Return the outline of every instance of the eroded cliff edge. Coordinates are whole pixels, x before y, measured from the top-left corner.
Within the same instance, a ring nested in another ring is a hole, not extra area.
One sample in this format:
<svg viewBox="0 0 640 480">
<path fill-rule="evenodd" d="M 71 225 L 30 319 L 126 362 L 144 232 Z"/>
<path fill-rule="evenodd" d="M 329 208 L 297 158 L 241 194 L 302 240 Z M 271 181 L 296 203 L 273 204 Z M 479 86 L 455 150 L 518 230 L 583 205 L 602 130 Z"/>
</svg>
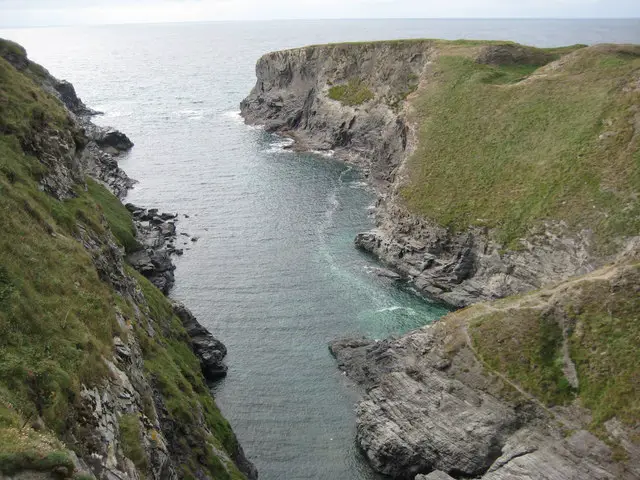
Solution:
<svg viewBox="0 0 640 480">
<path fill-rule="evenodd" d="M 542 50 L 503 42 L 454 42 L 419 40 L 314 46 L 266 54 L 256 63 L 257 84 L 240 108 L 246 121 L 297 140 L 294 148 L 329 151 L 364 168 L 379 192 L 375 230 L 358 235 L 356 245 L 372 253 L 412 281 L 424 294 L 457 307 L 525 291 L 591 271 L 612 259 L 638 233 L 637 174 L 634 157 L 640 138 L 638 100 L 638 46 L 584 46 Z"/>
<path fill-rule="evenodd" d="M 294 149 L 334 151 L 339 158 L 361 165 L 378 191 L 375 231 L 360 234 L 355 242 L 407 277 L 426 295 L 462 309 L 430 326 L 391 340 L 344 339 L 330 345 L 342 369 L 363 389 L 363 400 L 357 405 L 357 442 L 375 469 L 394 478 L 441 480 L 453 478 L 520 479 L 632 479 L 640 477 L 640 389 L 635 365 L 640 362 L 638 257 L 640 170 L 640 47 L 628 45 L 575 46 L 555 49 L 537 49 L 504 42 L 450 42 L 423 40 L 315 46 L 267 54 L 257 62 L 257 85 L 240 107 L 247 122 L 296 139 Z"/>
<path fill-rule="evenodd" d="M 132 183 L 118 165 L 115 156 L 133 145 L 124 134 L 91 124 L 91 112 L 77 96 L 71 84 L 55 79 L 44 68 L 28 60 L 23 47 L 0 38 L 0 201 L 2 234 L 0 248 L 0 478 L 98 478 L 103 479 L 256 478 L 256 471 L 245 457 L 230 426 L 219 411 L 202 374 L 215 378 L 224 374 L 224 346 L 203 329 L 184 306 L 170 302 L 156 286 L 168 290 L 166 238 L 170 237 L 169 217 L 153 223 L 156 216 L 144 211 L 134 217 L 120 201 Z M 148 280 L 125 261 L 125 256 L 143 248 L 154 258 L 161 257 Z"/>
</svg>

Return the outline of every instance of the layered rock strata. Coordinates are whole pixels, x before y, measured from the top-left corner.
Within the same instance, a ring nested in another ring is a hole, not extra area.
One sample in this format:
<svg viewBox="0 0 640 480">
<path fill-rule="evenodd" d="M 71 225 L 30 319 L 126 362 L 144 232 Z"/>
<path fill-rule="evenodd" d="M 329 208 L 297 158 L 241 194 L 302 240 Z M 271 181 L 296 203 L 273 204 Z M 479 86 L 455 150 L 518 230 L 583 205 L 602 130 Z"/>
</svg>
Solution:
<svg viewBox="0 0 640 480">
<path fill-rule="evenodd" d="M 439 322 L 396 339 L 377 341 L 365 339 L 347 339 L 334 341 L 330 347 L 341 369 L 366 393 L 357 406 L 357 442 L 375 469 L 394 478 L 428 480 L 479 478 L 487 480 L 520 479 L 541 480 L 545 479 L 566 480 L 581 478 L 616 479 L 635 479 L 640 475 L 640 445 L 632 440 L 638 427 L 628 423 L 624 425 L 614 417 L 595 428 L 590 411 L 581 407 L 579 401 L 568 402 L 563 406 L 553 406 L 526 391 L 505 372 L 491 367 L 494 363 L 479 353 L 478 325 L 497 317 L 518 319 L 533 312 L 540 319 L 535 322 L 557 322 L 560 336 L 562 325 L 568 325 L 567 311 L 583 311 L 592 308 L 586 290 L 606 297 L 608 291 L 615 291 L 624 298 L 637 292 L 638 250 L 635 261 L 630 264 L 624 261 L 575 280 L 523 297 L 491 304 L 479 304 L 449 315 Z M 578 379 L 571 355 L 566 352 L 563 369 L 577 387 Z M 578 342 L 584 325 L 574 320 L 567 335 L 577 334 L 577 338 L 565 338 L 565 342 Z M 521 340 L 503 341 L 503 348 L 514 349 Z M 580 377 L 585 373 L 583 362 L 579 369 Z M 520 362 L 527 362 L 524 350 Z"/>
</svg>

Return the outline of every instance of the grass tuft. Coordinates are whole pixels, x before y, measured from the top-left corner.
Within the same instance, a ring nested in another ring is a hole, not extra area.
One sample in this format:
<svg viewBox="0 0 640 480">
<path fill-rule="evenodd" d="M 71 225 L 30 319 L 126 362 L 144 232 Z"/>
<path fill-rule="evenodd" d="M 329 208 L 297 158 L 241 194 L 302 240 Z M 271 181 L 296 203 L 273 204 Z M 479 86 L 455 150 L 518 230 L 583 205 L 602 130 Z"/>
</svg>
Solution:
<svg viewBox="0 0 640 480">
<path fill-rule="evenodd" d="M 353 106 L 359 106 L 373 99 L 374 95 L 372 92 L 361 79 L 354 78 L 349 80 L 346 84 L 337 85 L 330 88 L 328 94 L 329 98 L 340 102 L 344 105 Z"/>
<path fill-rule="evenodd" d="M 119 419 L 119 425 L 121 442 L 124 455 L 132 461 L 136 466 L 140 473 L 144 475 L 148 467 L 148 459 L 142 441 L 142 436 L 140 426 L 140 422 L 137 416 L 133 414 L 124 414 Z"/>
</svg>

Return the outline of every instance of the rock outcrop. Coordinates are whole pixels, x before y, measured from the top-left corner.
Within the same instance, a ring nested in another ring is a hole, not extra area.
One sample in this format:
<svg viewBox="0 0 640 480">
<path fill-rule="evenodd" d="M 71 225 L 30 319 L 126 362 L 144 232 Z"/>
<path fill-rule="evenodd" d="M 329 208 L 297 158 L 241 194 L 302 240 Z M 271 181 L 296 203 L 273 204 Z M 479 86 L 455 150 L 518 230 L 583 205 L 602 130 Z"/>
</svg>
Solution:
<svg viewBox="0 0 640 480">
<path fill-rule="evenodd" d="M 217 380 L 227 375 L 228 367 L 222 362 L 227 353 L 225 345 L 214 337 L 208 330 L 201 325 L 190 311 L 182 304 L 178 302 L 173 302 L 173 308 L 174 312 L 180 319 L 191 341 L 191 346 L 194 352 L 200 361 L 203 373 L 208 380 Z"/>
<path fill-rule="evenodd" d="M 482 323 L 503 315 L 514 323 L 525 313 L 535 312 L 534 322 L 555 322 L 566 326 L 568 311 L 589 311 L 614 289 L 620 298 L 605 300 L 619 305 L 636 295 L 639 265 L 623 262 L 564 284 L 523 297 L 491 304 L 480 304 L 451 314 L 439 322 L 395 340 L 344 339 L 333 342 L 330 347 L 342 370 L 367 393 L 357 407 L 357 442 L 375 469 L 394 478 L 413 479 L 437 479 L 460 478 L 505 479 L 525 478 L 533 480 L 590 478 L 609 479 L 632 479 L 640 476 L 640 445 L 628 440 L 639 427 L 632 422 L 623 426 L 614 418 L 595 427 L 589 412 L 580 406 L 580 400 L 566 401 L 564 407 L 540 400 L 520 386 L 512 377 L 511 366 L 503 370 L 489 357 L 500 353 L 481 347 L 489 341 L 478 336 Z M 506 336 L 500 348 L 522 350 L 520 362 L 527 362 L 526 346 L 520 339 Z M 597 363 L 593 362 L 588 367 L 579 364 L 577 378 L 584 382 Z M 605 334 L 596 345 L 586 345 L 590 353 L 597 348 L 610 348 L 610 339 Z M 562 362 L 562 329 L 558 327 L 557 359 Z M 570 327 L 578 332 L 587 326 L 579 320 Z M 625 321 L 633 323 L 634 313 L 628 313 Z M 578 347 L 573 344 L 572 353 L 580 358 Z M 565 364 L 572 364 L 570 358 L 564 357 Z M 609 350 L 608 355 L 621 355 Z M 623 415 L 625 406 L 616 414 Z"/>
<path fill-rule="evenodd" d="M 408 181 L 408 159 L 418 146 L 421 112 L 416 106 L 422 92 L 438 78 L 437 60 L 446 55 L 458 55 L 480 64 L 510 68 L 526 65 L 546 65 L 549 73 L 563 67 L 565 60 L 556 53 L 509 43 L 455 42 L 418 40 L 313 46 L 267 54 L 258 61 L 256 68 L 257 83 L 250 94 L 241 104 L 241 112 L 247 123 L 264 125 L 267 130 L 296 140 L 293 149 L 333 151 L 337 157 L 360 166 L 378 191 L 375 229 L 358 235 L 356 243 L 358 247 L 373 254 L 415 284 L 424 295 L 456 307 L 463 307 L 478 301 L 490 300 L 526 291 L 591 271 L 613 258 L 594 248 L 595 241 L 592 228 L 572 229 L 560 218 L 550 219 L 537 225 L 512 246 L 505 246 L 488 227 L 473 227 L 458 231 L 443 226 L 408 208 L 402 192 Z M 616 250 L 623 250 L 626 239 L 619 239 Z"/>
<path fill-rule="evenodd" d="M 147 278 L 159 289 L 167 295 L 175 283 L 174 267 L 171 255 L 183 255 L 183 250 L 175 247 L 177 235 L 176 231 L 177 214 L 158 213 L 157 209 L 144 209 L 127 203 L 126 208 L 131 212 L 137 232 L 136 237 L 139 243 L 139 248 L 127 255 L 127 262 Z"/>
<path fill-rule="evenodd" d="M 623 115 L 612 121 L 608 108 L 591 111 L 585 133 L 594 154 L 612 148 L 610 158 L 623 158 L 626 166 L 639 144 L 637 61 L 632 59 L 616 84 L 604 84 L 616 73 L 599 71 L 595 64 L 638 58 L 638 46 L 572 47 L 542 50 L 509 43 L 419 40 L 314 46 L 266 54 L 256 63 L 257 83 L 240 108 L 246 123 L 264 125 L 267 131 L 295 139 L 293 149 L 326 151 L 361 167 L 377 190 L 376 229 L 357 235 L 356 246 L 373 254 L 431 298 L 465 309 L 452 313 L 439 322 L 394 340 L 343 339 L 330 344 L 341 369 L 364 391 L 357 408 L 357 442 L 374 469 L 393 478 L 425 480 L 467 479 L 632 479 L 640 477 L 637 410 L 628 407 L 640 397 L 633 371 L 637 348 L 638 284 L 637 231 L 617 225 L 602 234 L 601 223 L 637 208 L 637 191 L 623 189 L 624 180 L 608 176 L 587 208 L 599 214 L 597 225 L 569 224 L 571 196 L 551 214 L 540 215 L 527 224 L 527 208 L 551 209 L 553 191 L 532 191 L 526 209 L 510 213 L 519 236 L 506 240 L 498 234 L 505 225 L 485 217 L 461 219 L 447 213 L 446 208 L 472 213 L 494 200 L 495 173 L 484 166 L 492 159 L 477 155 L 463 179 L 445 161 L 441 178 L 464 185 L 485 172 L 473 195 L 458 187 L 454 201 L 443 188 L 436 202 L 428 196 L 429 183 L 415 185 L 415 177 L 434 168 L 424 150 L 447 151 L 447 161 L 476 147 L 463 142 L 445 150 L 437 133 L 465 132 L 467 118 L 473 118 L 482 142 L 498 145 L 510 130 L 547 124 L 545 115 L 518 126 L 507 122 L 504 132 L 491 129 L 494 111 L 478 110 L 474 102 L 443 105 L 432 98 L 443 91 L 459 100 L 470 93 L 462 88 L 470 77 L 480 86 L 490 84 L 496 111 L 512 100 L 526 111 L 517 94 L 501 96 L 504 92 L 540 82 L 546 86 L 527 99 L 535 105 L 555 81 L 560 89 L 588 70 Z M 607 128 L 614 124 L 625 133 L 622 151 L 601 142 L 620 133 L 592 134 L 593 117 L 601 115 Z M 611 212 L 597 201 L 606 183 L 610 192 L 617 181 L 621 200 Z M 531 157 L 564 168 L 557 178 L 578 165 L 572 158 L 554 164 L 545 150 Z M 527 178 L 499 197 L 508 203 L 527 183 Z M 477 304 L 537 289 L 536 293 L 485 304 Z M 426 207 L 410 199 L 417 190 L 416 198 L 432 200 Z M 527 173 L 533 162 L 512 162 Z M 520 135 L 512 135 L 504 148 L 512 148 Z M 573 107 L 582 108 L 580 96 L 574 91 Z M 624 252 L 615 265 L 598 270 Z M 411 164 L 412 156 L 420 153 L 419 163 Z M 451 89 L 434 88 L 450 81 Z M 511 151 L 521 155 L 524 143 Z"/>
</svg>

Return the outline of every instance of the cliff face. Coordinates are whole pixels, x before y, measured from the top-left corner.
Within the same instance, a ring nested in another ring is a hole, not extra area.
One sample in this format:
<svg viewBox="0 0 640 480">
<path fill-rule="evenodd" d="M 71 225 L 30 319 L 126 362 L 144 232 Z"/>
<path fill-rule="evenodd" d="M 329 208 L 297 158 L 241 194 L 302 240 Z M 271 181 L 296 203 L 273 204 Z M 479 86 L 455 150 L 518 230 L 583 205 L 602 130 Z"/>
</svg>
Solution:
<svg viewBox="0 0 640 480">
<path fill-rule="evenodd" d="M 375 469 L 394 478 L 423 479 L 419 474 L 433 473 L 426 478 L 539 479 L 635 479 L 640 475 L 639 414 L 637 404 L 640 392 L 634 365 L 637 360 L 640 269 L 637 245 L 634 254 L 613 265 L 563 284 L 520 297 L 487 304 L 478 304 L 451 314 L 435 324 L 416 331 L 396 340 L 375 341 L 353 339 L 336 341 L 330 346 L 342 369 L 367 393 L 357 407 L 357 441 Z"/>
<path fill-rule="evenodd" d="M 308 150 L 334 151 L 370 172 L 373 180 L 382 184 L 391 183 L 395 170 L 403 159 L 408 145 L 408 129 L 405 116 L 400 110 L 404 99 L 417 87 L 419 78 L 433 51 L 428 42 L 416 42 L 409 45 L 400 43 L 354 44 L 310 47 L 267 54 L 258 61 L 256 69 L 257 83 L 250 96 L 241 103 L 242 115 L 248 123 L 265 125 L 267 130 L 291 136 L 297 140 L 297 148 Z"/>
<path fill-rule="evenodd" d="M 99 478 L 103 479 L 256 478 L 255 469 L 247 462 L 230 427 L 217 408 L 204 379 L 203 371 L 215 378 L 224 373 L 221 358 L 227 350 L 201 327 L 184 306 L 171 303 L 155 286 L 125 262 L 125 253 L 136 251 L 161 224 L 152 227 L 140 217 L 136 222 L 120 201 L 132 182 L 118 167 L 114 155 L 133 146 L 124 134 L 93 126 L 88 116 L 93 113 L 78 99 L 72 86 L 54 78 L 45 70 L 27 59 L 24 48 L 0 39 L 0 201 L 2 237 L 0 247 L 0 478 Z M 163 249 L 164 242 L 154 241 L 146 249 Z"/>
<path fill-rule="evenodd" d="M 355 243 L 396 269 L 430 297 L 464 308 L 423 329 L 390 340 L 344 339 L 330 345 L 342 369 L 362 389 L 363 398 L 357 407 L 357 442 L 375 469 L 394 478 L 441 480 L 470 478 L 497 479 L 631 479 L 640 476 L 638 389 L 639 235 L 640 147 L 640 47 L 607 45 L 539 50 L 508 43 L 478 42 L 411 41 L 318 46 L 268 54 L 258 61 L 256 86 L 240 107 L 247 122 L 295 139 L 297 148 L 327 150 L 364 168 L 379 192 L 375 231 L 359 234 Z"/>
<path fill-rule="evenodd" d="M 623 211 L 634 211 L 636 185 L 592 168 L 597 158 L 624 158 L 624 169 L 634 169 L 631 154 L 637 146 L 637 114 L 633 107 L 637 92 L 636 49 L 629 47 L 599 47 L 540 50 L 517 45 L 486 42 L 403 41 L 307 47 L 264 55 L 257 64 L 257 85 L 240 106 L 247 123 L 265 125 L 267 130 L 295 138 L 297 149 L 332 150 L 339 157 L 362 166 L 378 189 L 377 229 L 357 236 L 356 245 L 374 254 L 408 278 L 426 295 L 457 307 L 521 292 L 594 270 L 639 232 L 633 216 L 614 226 L 611 219 Z M 584 100 L 578 88 L 585 71 L 596 86 L 590 97 L 612 99 L 597 105 Z M 575 168 L 576 178 L 563 186 L 562 168 Z M 586 192 L 580 185 L 592 182 L 602 188 Z M 602 196 L 605 190 L 619 197 L 609 204 Z M 626 67 L 602 72 L 610 62 Z M 569 142 L 574 150 L 549 147 Z M 567 100 L 565 106 L 546 91 Z M 602 124 L 594 126 L 593 118 L 601 118 Z M 516 144 L 530 150 L 517 151 Z"/>
</svg>

